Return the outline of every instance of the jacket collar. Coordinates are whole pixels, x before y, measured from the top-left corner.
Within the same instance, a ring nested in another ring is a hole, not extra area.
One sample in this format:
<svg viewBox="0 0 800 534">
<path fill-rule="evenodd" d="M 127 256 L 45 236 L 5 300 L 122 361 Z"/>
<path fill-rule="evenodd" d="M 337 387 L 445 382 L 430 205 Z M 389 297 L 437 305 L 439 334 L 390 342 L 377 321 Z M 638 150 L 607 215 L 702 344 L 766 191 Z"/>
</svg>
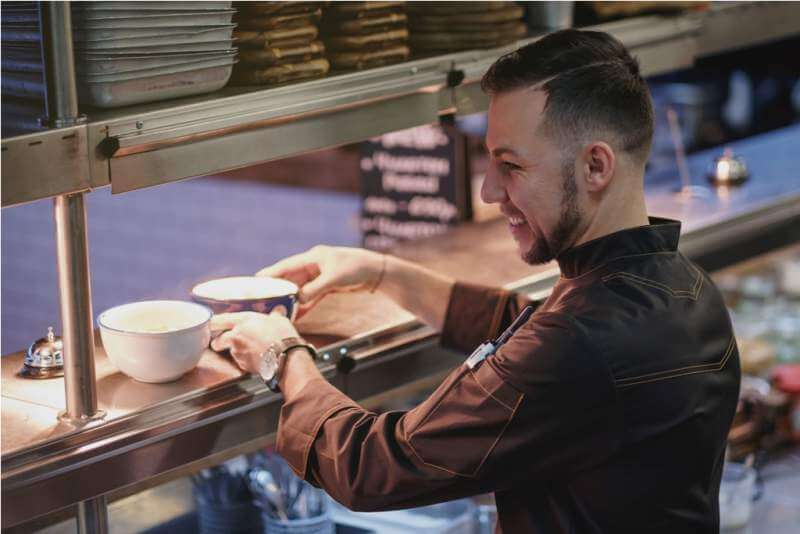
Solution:
<svg viewBox="0 0 800 534">
<path fill-rule="evenodd" d="M 649 217 L 649 225 L 626 229 L 600 237 L 564 251 L 557 259 L 563 278 L 574 278 L 604 265 L 611 261 L 622 257 L 659 252 L 677 251 L 681 225 L 679 221 L 653 217 Z"/>
</svg>

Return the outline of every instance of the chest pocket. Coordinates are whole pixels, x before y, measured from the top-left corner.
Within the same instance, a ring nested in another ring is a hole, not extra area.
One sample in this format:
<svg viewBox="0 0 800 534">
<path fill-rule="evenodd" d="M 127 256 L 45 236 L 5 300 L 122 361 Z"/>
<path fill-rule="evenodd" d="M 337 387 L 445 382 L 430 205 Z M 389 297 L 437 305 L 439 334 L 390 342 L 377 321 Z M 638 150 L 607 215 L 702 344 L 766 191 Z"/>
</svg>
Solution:
<svg viewBox="0 0 800 534">
<path fill-rule="evenodd" d="M 406 415 L 406 440 L 420 461 L 429 466 L 460 476 L 475 477 L 511 422 L 525 395 L 504 381 L 486 361 L 479 366 L 471 370 L 464 364 L 448 378 L 437 391 L 422 404 Z"/>
</svg>

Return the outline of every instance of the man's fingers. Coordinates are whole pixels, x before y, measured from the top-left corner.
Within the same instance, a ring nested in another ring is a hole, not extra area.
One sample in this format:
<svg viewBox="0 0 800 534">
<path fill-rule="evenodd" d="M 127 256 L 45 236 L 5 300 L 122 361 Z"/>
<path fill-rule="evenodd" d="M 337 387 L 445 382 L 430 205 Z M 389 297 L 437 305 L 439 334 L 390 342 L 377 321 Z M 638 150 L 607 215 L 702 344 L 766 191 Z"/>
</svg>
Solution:
<svg viewBox="0 0 800 534">
<path fill-rule="evenodd" d="M 231 355 L 239 368 L 246 372 L 252 372 L 247 366 L 247 359 L 244 354 L 240 354 L 236 349 L 231 350 Z"/>
<path fill-rule="evenodd" d="M 307 254 L 301 254 L 286 258 L 257 272 L 255 276 L 266 277 L 284 278 L 300 286 L 301 286 L 319 276 L 320 272 L 318 264 L 308 258 Z"/>
<path fill-rule="evenodd" d="M 210 324 L 209 322 L 211 330 L 230 330 L 248 318 L 240 313 L 223 313 L 221 314 L 217 314 L 211 317 Z"/>
<path fill-rule="evenodd" d="M 230 349 L 236 345 L 237 343 L 236 337 L 232 331 L 227 331 L 216 338 L 212 340 L 211 345 L 212 350 L 219 352 Z"/>
<path fill-rule="evenodd" d="M 273 277 L 279 277 L 286 272 L 290 272 L 296 270 L 301 267 L 304 261 L 300 261 L 299 256 L 295 255 L 283 259 L 275 263 L 260 270 L 256 274 L 256 276 Z"/>
<path fill-rule="evenodd" d="M 309 304 L 297 304 L 297 311 L 296 315 L 295 320 L 298 320 L 304 316 L 314 308 L 315 303 Z"/>
<path fill-rule="evenodd" d="M 330 277 L 323 274 L 311 281 L 301 287 L 298 296 L 299 302 L 303 304 L 312 304 L 332 290 L 332 280 Z"/>
</svg>

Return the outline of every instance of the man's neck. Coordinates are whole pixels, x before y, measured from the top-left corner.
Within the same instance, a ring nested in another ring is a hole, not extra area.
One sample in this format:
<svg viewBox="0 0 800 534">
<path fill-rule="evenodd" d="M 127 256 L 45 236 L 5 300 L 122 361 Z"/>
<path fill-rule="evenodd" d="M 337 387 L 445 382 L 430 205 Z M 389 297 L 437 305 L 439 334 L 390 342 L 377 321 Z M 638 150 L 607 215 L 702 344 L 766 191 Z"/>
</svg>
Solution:
<svg viewBox="0 0 800 534">
<path fill-rule="evenodd" d="M 631 228 L 648 225 L 649 221 L 643 194 L 641 198 L 627 203 L 623 206 L 609 206 L 605 209 L 599 209 L 581 234 L 572 245 L 574 247 L 595 239 L 620 231 Z"/>
</svg>

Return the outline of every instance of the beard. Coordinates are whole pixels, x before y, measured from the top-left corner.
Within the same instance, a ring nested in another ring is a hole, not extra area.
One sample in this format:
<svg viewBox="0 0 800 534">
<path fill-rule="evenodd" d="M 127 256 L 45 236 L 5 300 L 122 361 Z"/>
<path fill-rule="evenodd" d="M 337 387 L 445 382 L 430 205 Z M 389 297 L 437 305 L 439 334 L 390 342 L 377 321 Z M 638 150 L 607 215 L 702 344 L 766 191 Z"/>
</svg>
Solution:
<svg viewBox="0 0 800 534">
<path fill-rule="evenodd" d="M 534 241 L 530 248 L 522 254 L 522 260 L 531 265 L 544 264 L 554 259 L 566 249 L 577 229 L 580 225 L 581 219 L 577 201 L 577 186 L 575 182 L 574 166 L 572 162 L 564 162 L 561 170 L 562 178 L 562 187 L 563 193 L 561 203 L 561 209 L 558 222 L 549 241 L 544 235 L 540 233 L 534 237 Z"/>
</svg>

